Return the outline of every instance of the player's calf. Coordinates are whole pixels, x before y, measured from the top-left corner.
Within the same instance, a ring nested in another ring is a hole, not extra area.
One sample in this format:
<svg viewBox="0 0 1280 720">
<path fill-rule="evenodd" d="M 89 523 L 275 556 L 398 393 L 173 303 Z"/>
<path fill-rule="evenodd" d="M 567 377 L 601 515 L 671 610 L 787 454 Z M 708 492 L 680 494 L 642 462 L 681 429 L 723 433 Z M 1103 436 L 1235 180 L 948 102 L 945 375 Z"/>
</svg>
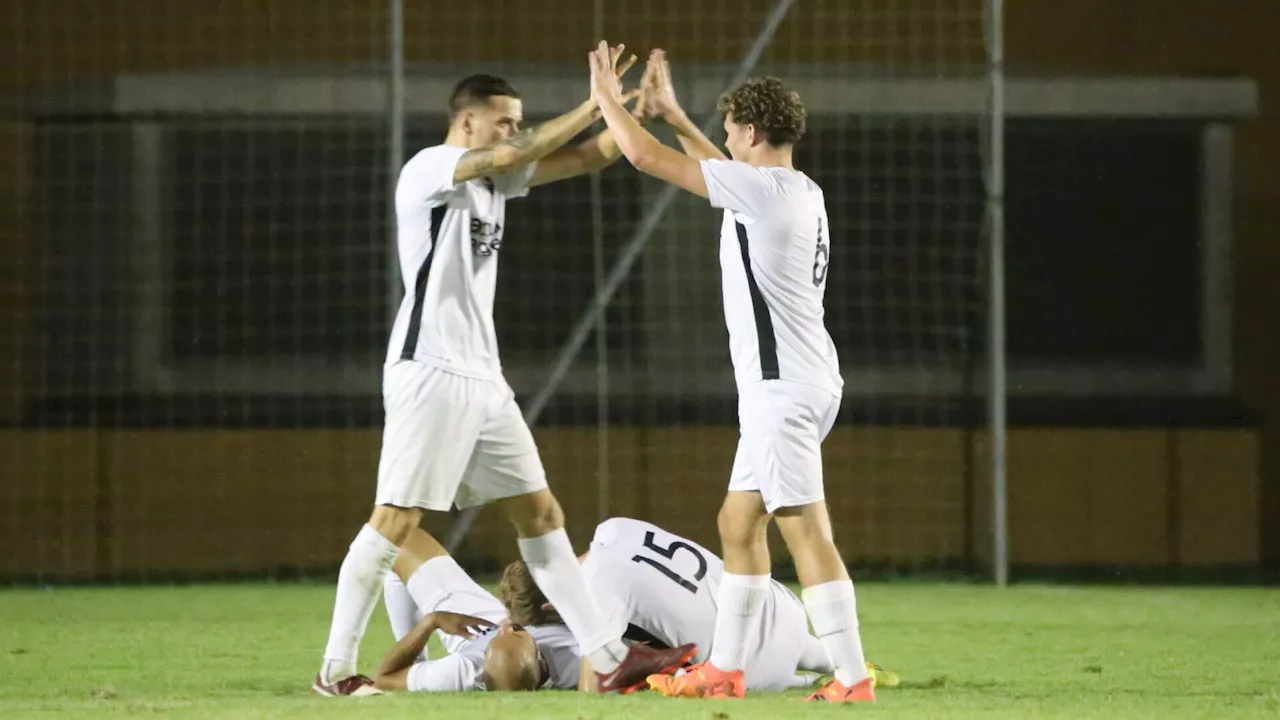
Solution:
<svg viewBox="0 0 1280 720">
<path fill-rule="evenodd" d="M 836 680 L 841 688 L 853 692 L 868 675 L 859 630 L 854 587 L 832 538 L 828 513 L 824 501 L 797 507 L 780 509 L 776 514 L 781 532 L 793 556 L 803 589 L 802 599 L 815 633 L 821 640 L 835 667 Z"/>
</svg>

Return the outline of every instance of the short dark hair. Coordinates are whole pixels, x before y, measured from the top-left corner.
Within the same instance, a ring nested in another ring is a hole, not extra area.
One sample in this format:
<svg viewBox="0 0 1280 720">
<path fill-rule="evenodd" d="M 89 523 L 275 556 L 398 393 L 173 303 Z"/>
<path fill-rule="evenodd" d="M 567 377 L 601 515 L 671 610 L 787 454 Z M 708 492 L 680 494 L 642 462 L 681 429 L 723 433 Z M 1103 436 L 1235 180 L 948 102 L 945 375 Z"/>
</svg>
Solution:
<svg viewBox="0 0 1280 720">
<path fill-rule="evenodd" d="M 496 76 L 485 74 L 476 74 L 464 78 L 456 84 L 449 98 L 449 112 L 454 114 L 478 104 L 487 102 L 491 98 L 497 96 L 506 96 L 519 99 L 519 95 L 509 82 Z"/>
<path fill-rule="evenodd" d="M 748 80 L 740 86 L 723 94 L 718 100 L 717 109 L 733 122 L 742 125 L 753 125 L 763 133 L 769 144 L 775 147 L 793 145 L 801 139 L 806 129 L 806 111 L 798 93 L 789 89 L 776 77 L 766 76 Z"/>
</svg>

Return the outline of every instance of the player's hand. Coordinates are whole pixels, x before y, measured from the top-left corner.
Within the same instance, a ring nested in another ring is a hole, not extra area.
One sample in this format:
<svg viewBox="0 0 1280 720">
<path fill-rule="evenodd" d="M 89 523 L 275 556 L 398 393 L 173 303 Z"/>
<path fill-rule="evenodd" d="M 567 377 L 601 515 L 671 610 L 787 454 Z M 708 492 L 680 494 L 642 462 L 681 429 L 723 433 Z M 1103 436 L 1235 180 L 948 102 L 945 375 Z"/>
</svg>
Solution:
<svg viewBox="0 0 1280 720">
<path fill-rule="evenodd" d="M 642 85 L 645 89 L 645 112 L 647 116 L 664 118 L 678 116 L 684 112 L 676 97 L 669 64 L 664 49 L 653 49 L 647 63 Z"/>
<path fill-rule="evenodd" d="M 436 611 L 429 614 L 430 621 L 435 628 L 447 634 L 469 639 L 476 637 L 481 631 L 497 627 L 496 623 L 472 616 L 444 611 Z"/>
<path fill-rule="evenodd" d="M 642 122 L 656 116 L 652 109 L 652 95 L 657 86 L 657 76 L 658 66 L 652 59 L 654 54 L 651 52 L 650 59 L 647 63 L 641 78 L 639 86 L 634 92 L 638 93 L 638 99 L 631 113 L 633 117 Z"/>
<path fill-rule="evenodd" d="M 636 58 L 632 55 L 620 65 L 618 61 L 625 47 L 621 44 L 611 48 L 606 41 L 601 41 L 598 47 L 589 54 L 589 65 L 591 73 L 591 96 L 597 103 L 606 99 L 621 101 L 623 96 L 620 79 L 634 63 Z"/>
</svg>

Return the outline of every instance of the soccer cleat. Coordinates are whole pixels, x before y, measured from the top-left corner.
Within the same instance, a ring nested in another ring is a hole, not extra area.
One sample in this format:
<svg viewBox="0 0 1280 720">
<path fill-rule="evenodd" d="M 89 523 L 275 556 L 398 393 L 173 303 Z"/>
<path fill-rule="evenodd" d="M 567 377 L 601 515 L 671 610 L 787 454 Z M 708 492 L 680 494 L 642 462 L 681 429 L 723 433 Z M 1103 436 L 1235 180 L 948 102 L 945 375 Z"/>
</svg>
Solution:
<svg viewBox="0 0 1280 720">
<path fill-rule="evenodd" d="M 597 673 L 598 689 L 600 693 L 617 692 L 628 694 L 644 686 L 647 678 L 654 675 L 669 675 L 685 665 L 697 652 L 696 644 L 686 644 L 675 648 L 659 649 L 643 646 L 632 646 L 621 663 L 612 673 Z"/>
<path fill-rule="evenodd" d="M 896 687 L 900 685 L 901 681 L 900 676 L 896 673 L 886 669 L 874 663 L 868 662 L 866 666 L 868 674 L 873 680 L 876 687 Z"/>
<path fill-rule="evenodd" d="M 858 702 L 872 702 L 876 700 L 874 689 L 875 681 L 873 677 L 867 677 L 851 686 L 846 686 L 834 679 L 817 691 L 810 695 L 806 700 L 810 701 L 849 703 Z"/>
<path fill-rule="evenodd" d="M 742 670 L 725 671 L 718 669 L 708 661 L 689 668 L 683 673 L 677 676 L 663 675 L 653 675 L 646 679 L 650 687 L 664 695 L 671 697 L 739 698 L 745 697 L 745 682 Z"/>
<path fill-rule="evenodd" d="M 325 684 L 321 676 L 317 674 L 310 692 L 314 694 L 326 697 L 364 697 L 382 694 L 382 691 L 376 688 L 374 682 L 369 678 L 363 675 L 353 675 L 333 683 Z"/>
</svg>

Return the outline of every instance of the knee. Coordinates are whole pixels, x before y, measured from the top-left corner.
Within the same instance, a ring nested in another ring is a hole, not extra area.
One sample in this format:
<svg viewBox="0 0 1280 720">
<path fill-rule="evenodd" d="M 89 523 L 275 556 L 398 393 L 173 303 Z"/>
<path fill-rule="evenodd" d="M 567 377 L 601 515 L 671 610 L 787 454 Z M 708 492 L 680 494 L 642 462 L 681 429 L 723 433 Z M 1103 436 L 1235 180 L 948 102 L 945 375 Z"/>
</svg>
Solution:
<svg viewBox="0 0 1280 720">
<path fill-rule="evenodd" d="M 758 542 L 763 540 L 763 532 L 766 526 L 756 522 L 754 518 L 744 517 L 727 504 L 720 509 L 717 519 L 718 528 L 722 544 L 728 549 L 750 549 Z"/>
<path fill-rule="evenodd" d="M 418 527 L 421 519 L 421 511 L 417 509 L 381 505 L 375 507 L 368 524 L 384 537 L 396 545 L 401 546 L 405 544 L 413 530 Z"/>
<path fill-rule="evenodd" d="M 548 489 L 535 492 L 501 501 L 517 531 L 518 536 L 524 538 L 538 537 L 564 527 L 564 516 L 561 506 Z"/>
</svg>

